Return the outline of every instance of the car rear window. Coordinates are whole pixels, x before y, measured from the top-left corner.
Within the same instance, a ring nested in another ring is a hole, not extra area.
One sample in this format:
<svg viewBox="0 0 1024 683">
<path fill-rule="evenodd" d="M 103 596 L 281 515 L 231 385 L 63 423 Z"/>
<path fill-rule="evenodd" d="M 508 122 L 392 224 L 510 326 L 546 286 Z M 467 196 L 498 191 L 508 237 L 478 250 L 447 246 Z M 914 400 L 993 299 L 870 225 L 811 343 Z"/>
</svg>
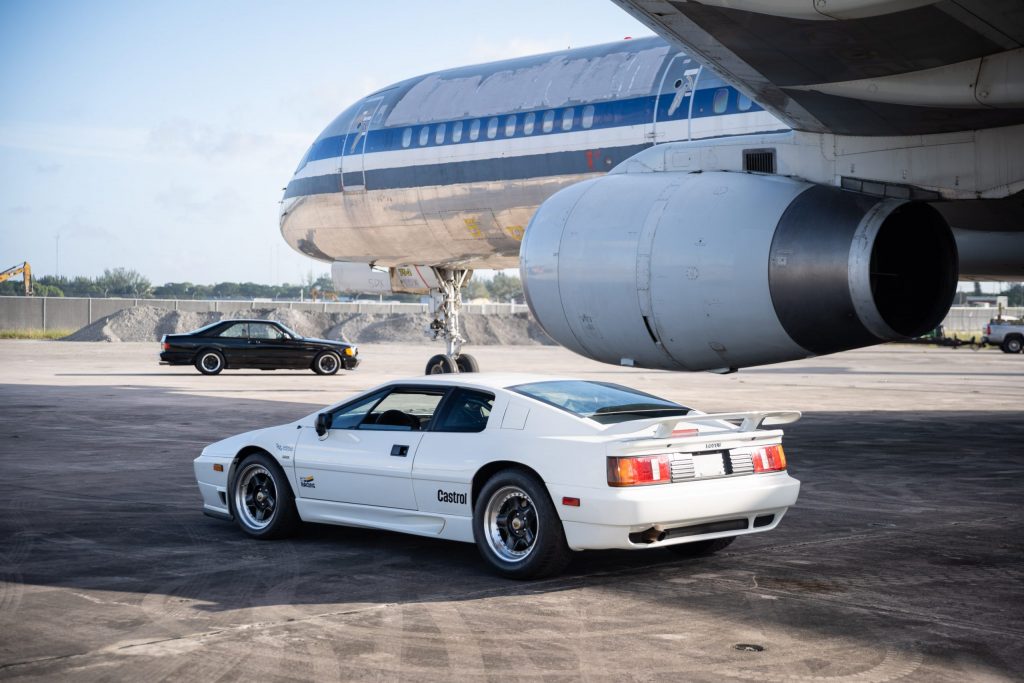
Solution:
<svg viewBox="0 0 1024 683">
<path fill-rule="evenodd" d="M 577 416 L 587 418 L 603 424 L 608 424 L 641 419 L 686 415 L 691 409 L 679 404 L 617 384 L 579 380 L 559 380 L 531 383 L 508 387 L 513 391 L 548 404 Z"/>
</svg>

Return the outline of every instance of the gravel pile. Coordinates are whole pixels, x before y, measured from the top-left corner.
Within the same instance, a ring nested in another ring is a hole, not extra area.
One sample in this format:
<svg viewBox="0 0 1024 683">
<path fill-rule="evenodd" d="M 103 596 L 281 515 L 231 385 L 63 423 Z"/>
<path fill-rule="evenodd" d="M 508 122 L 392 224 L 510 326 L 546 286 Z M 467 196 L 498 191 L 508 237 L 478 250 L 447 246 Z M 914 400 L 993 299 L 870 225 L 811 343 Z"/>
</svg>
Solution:
<svg viewBox="0 0 1024 683">
<path fill-rule="evenodd" d="M 306 337 L 347 340 L 356 343 L 416 343 L 431 339 L 425 332 L 432 319 L 432 315 L 403 313 L 389 314 L 308 312 L 285 308 L 245 309 L 235 311 L 192 313 L 147 306 L 135 306 L 98 320 L 66 337 L 62 341 L 148 342 L 159 341 L 162 335 L 188 332 L 213 322 L 233 318 L 258 318 L 278 321 Z M 462 314 L 461 318 L 463 333 L 468 343 L 478 345 L 514 345 L 553 344 L 528 313 L 509 315 Z"/>
</svg>

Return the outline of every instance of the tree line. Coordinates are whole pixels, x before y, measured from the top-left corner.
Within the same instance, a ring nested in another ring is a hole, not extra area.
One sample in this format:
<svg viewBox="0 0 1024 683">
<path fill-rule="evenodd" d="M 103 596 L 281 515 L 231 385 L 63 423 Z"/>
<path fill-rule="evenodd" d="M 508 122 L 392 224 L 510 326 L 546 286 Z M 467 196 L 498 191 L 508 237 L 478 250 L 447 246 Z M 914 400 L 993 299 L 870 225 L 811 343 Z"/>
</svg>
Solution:
<svg viewBox="0 0 1024 683">
<path fill-rule="evenodd" d="M 187 282 L 172 282 L 154 286 L 149 279 L 131 268 L 106 269 L 99 277 L 78 276 L 72 277 L 46 275 L 32 279 L 35 296 L 110 298 L 206 299 L 225 299 L 240 300 L 253 299 L 294 300 L 311 298 L 311 291 L 333 292 L 333 284 L 329 275 L 323 274 L 316 278 L 311 272 L 298 284 L 269 285 L 251 282 L 225 282 L 209 285 Z M 522 286 L 519 277 L 498 272 L 491 280 L 478 277 L 471 279 L 463 292 L 466 299 L 485 299 L 502 302 L 514 301 L 523 302 Z M 0 284 L 0 295 L 18 295 L 23 293 L 22 281 L 9 280 Z M 394 301 L 419 302 L 422 296 L 409 294 L 386 294 L 387 299 Z M 340 299 L 357 299 L 360 295 L 355 292 L 337 292 Z"/>
</svg>

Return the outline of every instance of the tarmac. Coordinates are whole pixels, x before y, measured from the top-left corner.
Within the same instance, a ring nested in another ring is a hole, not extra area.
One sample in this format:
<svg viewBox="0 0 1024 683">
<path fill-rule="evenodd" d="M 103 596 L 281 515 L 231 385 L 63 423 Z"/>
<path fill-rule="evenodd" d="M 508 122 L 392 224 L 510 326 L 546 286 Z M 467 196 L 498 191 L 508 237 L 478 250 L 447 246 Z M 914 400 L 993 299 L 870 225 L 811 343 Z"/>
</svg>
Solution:
<svg viewBox="0 0 1024 683">
<path fill-rule="evenodd" d="M 776 531 L 742 538 L 714 557 L 683 560 L 664 550 L 580 552 L 562 577 L 524 584 L 489 574 L 472 545 L 362 529 L 309 525 L 290 541 L 251 541 L 231 524 L 202 516 L 191 462 L 205 444 L 242 431 L 286 422 L 383 381 L 420 374 L 433 345 L 368 345 L 360 348 L 364 363 L 354 372 L 326 378 L 305 372 L 228 371 L 217 377 L 157 365 L 158 344 L 0 341 L 0 475 L 0 680 L 147 681 L 462 681 L 937 681 L 1024 681 L 1024 512 L 1021 495 L 1024 466 L 1024 355 L 930 347 L 887 346 L 716 376 L 648 371 L 600 365 L 553 347 L 483 347 L 471 349 L 485 370 L 527 370 L 625 383 L 705 410 L 799 409 L 805 418 L 785 429 L 790 472 L 803 483 L 800 499 Z"/>
</svg>

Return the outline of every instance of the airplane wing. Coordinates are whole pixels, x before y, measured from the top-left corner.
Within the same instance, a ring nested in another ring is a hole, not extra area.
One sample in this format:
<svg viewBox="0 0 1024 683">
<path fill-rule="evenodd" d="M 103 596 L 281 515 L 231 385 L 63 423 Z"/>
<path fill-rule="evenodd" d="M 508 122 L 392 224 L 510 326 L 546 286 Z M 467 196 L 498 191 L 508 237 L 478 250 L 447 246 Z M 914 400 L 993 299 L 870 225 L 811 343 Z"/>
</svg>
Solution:
<svg viewBox="0 0 1024 683">
<path fill-rule="evenodd" d="M 928 134 L 1014 125 L 1024 122 L 1024 3 L 1016 0 L 612 0 L 668 41 L 676 43 L 796 130 L 864 136 Z"/>
</svg>

